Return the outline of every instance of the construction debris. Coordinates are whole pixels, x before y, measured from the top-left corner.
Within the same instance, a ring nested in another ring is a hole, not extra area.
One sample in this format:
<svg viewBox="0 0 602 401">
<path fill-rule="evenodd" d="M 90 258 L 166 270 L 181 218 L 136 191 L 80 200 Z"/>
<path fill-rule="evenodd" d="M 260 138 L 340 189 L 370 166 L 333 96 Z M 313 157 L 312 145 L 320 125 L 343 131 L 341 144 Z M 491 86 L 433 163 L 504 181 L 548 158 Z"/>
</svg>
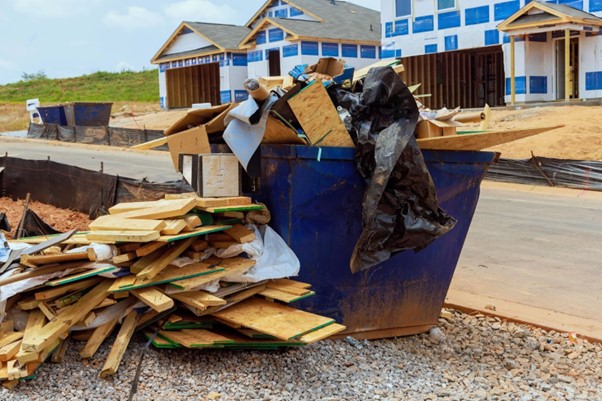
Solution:
<svg viewBox="0 0 602 401">
<path fill-rule="evenodd" d="M 270 259 L 263 242 L 277 241 L 284 243 L 269 227 L 245 223 L 245 213 L 265 210 L 263 205 L 253 204 L 247 197 L 201 198 L 190 193 L 152 202 L 138 202 L 119 204 L 109 209 L 110 214 L 90 222 L 90 231 L 63 235 L 57 240 L 25 249 L 20 256 L 0 278 L 0 379 L 7 388 L 33 375 L 37 368 L 51 356 L 55 362 L 61 360 L 69 344 L 69 339 L 86 342 L 79 356 L 90 359 L 115 329 L 119 331 L 99 375 L 104 378 L 116 374 L 129 342 L 136 331 L 142 332 L 158 348 L 219 348 L 272 349 L 303 346 L 328 337 L 346 329 L 332 319 L 295 309 L 290 303 L 314 295 L 310 285 L 284 278 L 298 274 L 299 263 L 291 250 L 278 252 L 279 267 L 275 269 L 265 261 Z M 230 217 L 233 211 L 240 213 L 240 218 Z M 27 238 L 11 244 L 24 244 Z"/>
</svg>

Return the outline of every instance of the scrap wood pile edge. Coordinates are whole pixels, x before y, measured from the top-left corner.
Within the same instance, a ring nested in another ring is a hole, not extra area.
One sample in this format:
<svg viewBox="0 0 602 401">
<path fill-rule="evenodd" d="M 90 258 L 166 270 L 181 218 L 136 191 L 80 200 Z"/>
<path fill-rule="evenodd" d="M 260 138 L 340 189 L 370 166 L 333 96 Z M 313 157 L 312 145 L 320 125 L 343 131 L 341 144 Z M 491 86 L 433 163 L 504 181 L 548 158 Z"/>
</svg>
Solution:
<svg viewBox="0 0 602 401">
<path fill-rule="evenodd" d="M 293 308 L 290 303 L 314 295 L 309 284 L 278 277 L 246 283 L 239 278 L 257 265 L 245 254 L 224 254 L 256 240 L 256 232 L 248 221 L 265 221 L 267 210 L 247 197 L 201 198 L 193 194 L 179 194 L 158 201 L 124 203 L 113 206 L 107 214 L 90 223 L 90 231 L 37 238 L 24 238 L 21 252 L 0 279 L 0 383 L 10 389 L 20 381 L 31 377 L 40 365 L 49 360 L 60 362 L 71 340 L 85 341 L 80 353 L 81 358 L 91 358 L 114 331 L 118 334 L 99 374 L 103 378 L 116 374 L 131 337 L 139 330 L 158 348 L 272 349 L 303 346 L 328 337 L 346 329 L 332 319 Z M 26 320 L 14 318 L 18 314 Z"/>
</svg>

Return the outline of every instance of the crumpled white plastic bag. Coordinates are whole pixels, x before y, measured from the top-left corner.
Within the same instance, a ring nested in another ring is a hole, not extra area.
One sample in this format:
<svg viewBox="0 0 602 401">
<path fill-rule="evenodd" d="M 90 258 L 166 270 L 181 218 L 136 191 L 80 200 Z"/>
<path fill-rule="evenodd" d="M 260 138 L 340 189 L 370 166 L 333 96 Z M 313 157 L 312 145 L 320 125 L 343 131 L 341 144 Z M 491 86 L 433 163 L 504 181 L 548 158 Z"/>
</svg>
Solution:
<svg viewBox="0 0 602 401">
<path fill-rule="evenodd" d="M 67 254 L 85 252 L 90 248 L 93 249 L 96 255 L 96 261 L 104 261 L 111 260 L 113 257 L 118 255 L 118 251 L 116 247 L 112 245 L 100 244 L 92 243 L 92 244 L 84 246 L 71 249 L 65 253 L 69 253 Z"/>
<path fill-rule="evenodd" d="M 241 282 L 257 282 L 269 279 L 275 279 L 299 275 L 300 262 L 294 253 L 277 233 L 270 227 L 265 225 L 260 228 L 251 224 L 246 227 L 254 230 L 256 235 L 256 239 L 250 243 L 242 244 L 237 244 L 225 249 L 217 251 L 217 256 L 221 258 L 229 258 L 239 255 L 244 252 L 249 255 L 250 259 L 255 260 L 256 264 L 244 273 L 234 273 L 223 278 L 222 281 Z"/>
</svg>

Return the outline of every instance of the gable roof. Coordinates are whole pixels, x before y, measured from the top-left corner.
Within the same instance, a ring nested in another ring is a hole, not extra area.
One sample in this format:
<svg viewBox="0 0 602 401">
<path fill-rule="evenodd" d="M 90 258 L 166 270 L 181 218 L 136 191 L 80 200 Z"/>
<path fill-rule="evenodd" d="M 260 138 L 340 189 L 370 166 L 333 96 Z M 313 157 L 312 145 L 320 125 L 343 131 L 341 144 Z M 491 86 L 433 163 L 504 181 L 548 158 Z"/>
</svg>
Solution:
<svg viewBox="0 0 602 401">
<path fill-rule="evenodd" d="M 560 25 L 561 24 L 572 24 L 590 26 L 602 26 L 602 19 L 597 16 L 575 8 L 563 4 L 543 3 L 536 1 L 532 1 L 497 26 L 499 31 L 509 31 L 530 28 Z"/>
<path fill-rule="evenodd" d="M 258 19 L 259 19 L 262 13 L 272 4 L 274 0 L 267 0 L 246 23 L 245 26 L 249 27 L 251 25 Z M 317 20 L 321 21 L 321 18 L 317 15 L 313 13 L 309 10 L 296 3 L 295 1 L 287 0 L 280 0 L 284 3 L 286 3 L 300 10 L 305 14 L 309 15 Z"/>
<path fill-rule="evenodd" d="M 156 63 L 168 60 L 212 54 L 229 50 L 236 50 L 240 41 L 252 30 L 244 26 L 198 22 L 183 21 L 154 56 L 151 60 L 151 63 Z M 165 51 L 182 30 L 187 28 L 207 41 L 211 43 L 211 45 L 192 50 L 164 55 Z"/>
<path fill-rule="evenodd" d="M 321 17 L 321 21 L 313 21 L 272 17 L 264 18 L 243 40 L 239 45 L 244 46 L 262 27 L 270 23 L 279 27 L 292 35 L 294 39 L 324 39 L 336 41 L 353 41 L 368 43 L 380 44 L 381 39 L 380 18 L 380 13 L 376 11 L 350 3 L 342 1 L 336 1 L 334 5 L 330 0 L 295 0 L 286 2 L 294 6 L 298 5 L 315 13 Z"/>
</svg>

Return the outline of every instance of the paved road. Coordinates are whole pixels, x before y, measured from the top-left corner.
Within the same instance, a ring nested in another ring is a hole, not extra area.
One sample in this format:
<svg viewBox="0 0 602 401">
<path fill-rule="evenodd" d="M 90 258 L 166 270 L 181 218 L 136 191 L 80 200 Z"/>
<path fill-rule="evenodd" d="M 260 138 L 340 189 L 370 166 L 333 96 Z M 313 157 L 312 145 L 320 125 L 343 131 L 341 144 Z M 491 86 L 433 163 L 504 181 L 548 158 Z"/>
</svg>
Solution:
<svg viewBox="0 0 602 401">
<path fill-rule="evenodd" d="M 582 331 L 602 340 L 602 202 L 602 193 L 598 193 L 494 183 L 484 183 L 481 198 L 455 274 L 447 302 L 482 309 L 488 304 L 496 305 L 499 313 L 514 318 L 574 331 Z M 55 160 L 97 170 L 102 160 L 108 173 L 140 178 L 146 177 L 155 181 L 176 179 L 180 176 L 174 173 L 170 158 L 166 152 L 141 152 L 101 146 L 86 146 L 43 141 L 29 141 L 0 137 L 0 153 L 8 152 L 11 156 L 43 160 L 49 155 Z"/>
</svg>

